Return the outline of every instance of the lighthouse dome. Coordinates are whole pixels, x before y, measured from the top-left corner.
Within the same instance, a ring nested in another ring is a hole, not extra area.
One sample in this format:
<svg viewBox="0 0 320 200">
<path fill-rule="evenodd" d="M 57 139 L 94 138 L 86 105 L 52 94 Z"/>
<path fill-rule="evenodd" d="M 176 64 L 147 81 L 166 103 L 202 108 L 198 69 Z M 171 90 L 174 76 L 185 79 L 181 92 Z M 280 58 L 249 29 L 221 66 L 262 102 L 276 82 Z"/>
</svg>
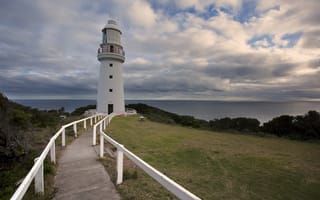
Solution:
<svg viewBox="0 0 320 200">
<path fill-rule="evenodd" d="M 120 32 L 121 34 L 120 27 L 119 29 L 118 25 L 116 21 L 111 19 L 112 20 L 108 20 L 108 22 L 105 26 L 104 29 L 114 29 Z"/>
</svg>

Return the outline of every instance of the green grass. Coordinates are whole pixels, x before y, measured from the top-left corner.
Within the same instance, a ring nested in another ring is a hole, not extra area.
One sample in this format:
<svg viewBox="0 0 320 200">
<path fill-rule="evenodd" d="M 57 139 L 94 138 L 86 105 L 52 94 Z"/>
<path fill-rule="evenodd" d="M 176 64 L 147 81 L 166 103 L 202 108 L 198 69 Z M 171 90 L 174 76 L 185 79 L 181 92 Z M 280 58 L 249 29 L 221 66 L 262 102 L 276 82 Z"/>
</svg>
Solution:
<svg viewBox="0 0 320 200">
<path fill-rule="evenodd" d="M 277 138 L 265 138 L 255 136 L 205 131 L 171 125 L 167 125 L 148 121 L 140 122 L 137 117 L 124 117 L 120 118 L 114 118 L 106 133 L 111 136 L 141 158 L 198 196 L 203 199 L 306 199 L 320 199 L 320 144 L 294 141 Z M 118 186 L 123 199 L 169 199 L 175 198 L 129 161 L 125 161 L 125 169 L 129 175 L 122 185 Z M 109 172 L 114 172 L 114 161 L 108 157 L 104 162 Z M 111 174 L 111 178 L 115 179 L 115 174 Z"/>
</svg>

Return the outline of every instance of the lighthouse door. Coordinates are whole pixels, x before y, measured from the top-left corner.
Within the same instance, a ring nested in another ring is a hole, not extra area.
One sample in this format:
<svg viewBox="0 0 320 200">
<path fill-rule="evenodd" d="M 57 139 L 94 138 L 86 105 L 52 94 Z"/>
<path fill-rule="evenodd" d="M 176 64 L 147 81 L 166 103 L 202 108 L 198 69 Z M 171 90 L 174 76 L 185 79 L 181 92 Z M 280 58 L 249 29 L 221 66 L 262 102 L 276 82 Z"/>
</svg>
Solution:
<svg viewBox="0 0 320 200">
<path fill-rule="evenodd" d="M 113 104 L 108 104 L 108 114 L 109 114 L 113 112 Z"/>
</svg>

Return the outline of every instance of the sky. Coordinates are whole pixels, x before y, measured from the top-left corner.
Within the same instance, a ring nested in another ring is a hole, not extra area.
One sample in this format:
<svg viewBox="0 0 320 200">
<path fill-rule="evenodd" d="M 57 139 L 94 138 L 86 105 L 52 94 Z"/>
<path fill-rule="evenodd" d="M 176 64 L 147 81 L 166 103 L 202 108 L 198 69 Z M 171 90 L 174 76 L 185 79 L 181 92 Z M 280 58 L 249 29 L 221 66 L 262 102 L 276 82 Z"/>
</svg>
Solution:
<svg viewBox="0 0 320 200">
<path fill-rule="evenodd" d="M 12 99 L 96 99 L 99 64 L 97 57 L 97 49 L 102 39 L 101 30 L 109 19 L 116 19 L 122 31 L 122 41 L 126 54 L 126 62 L 122 65 L 126 99 L 182 99 L 238 101 L 320 101 L 320 0 L 156 0 L 11 0 L 2 0 L 0 4 L 0 91 Z"/>
</svg>

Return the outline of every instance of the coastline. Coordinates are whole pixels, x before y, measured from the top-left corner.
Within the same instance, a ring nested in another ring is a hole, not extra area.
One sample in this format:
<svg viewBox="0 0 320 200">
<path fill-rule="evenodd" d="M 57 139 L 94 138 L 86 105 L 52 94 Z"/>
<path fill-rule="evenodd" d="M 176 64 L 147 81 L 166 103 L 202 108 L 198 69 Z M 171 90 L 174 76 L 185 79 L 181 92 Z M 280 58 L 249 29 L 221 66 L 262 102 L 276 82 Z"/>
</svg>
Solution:
<svg viewBox="0 0 320 200">
<path fill-rule="evenodd" d="M 292 101 L 288 102 L 258 101 L 219 101 L 197 100 L 126 100 L 126 104 L 142 103 L 181 115 L 189 115 L 199 119 L 210 120 L 217 118 L 230 117 L 232 118 L 237 117 L 246 117 L 255 118 L 263 123 L 277 116 L 284 115 L 304 115 L 307 111 L 312 110 L 320 111 L 320 101 Z M 65 111 L 70 112 L 79 107 L 96 104 L 96 100 L 76 99 L 40 99 L 36 100 L 32 99 L 16 99 L 15 102 L 35 108 L 47 110 L 54 109 L 59 109 L 64 106 Z"/>
</svg>

